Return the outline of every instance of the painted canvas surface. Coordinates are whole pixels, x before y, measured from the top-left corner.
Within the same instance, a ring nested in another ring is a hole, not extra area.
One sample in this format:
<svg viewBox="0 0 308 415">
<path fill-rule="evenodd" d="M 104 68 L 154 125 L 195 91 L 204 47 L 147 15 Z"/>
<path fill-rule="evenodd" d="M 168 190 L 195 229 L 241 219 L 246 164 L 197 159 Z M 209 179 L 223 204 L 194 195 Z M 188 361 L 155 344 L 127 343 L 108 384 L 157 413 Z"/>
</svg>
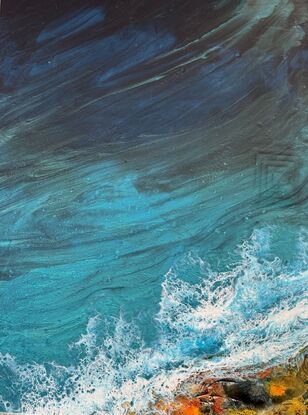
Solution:
<svg viewBox="0 0 308 415">
<path fill-rule="evenodd" d="M 0 22 L 0 413 L 56 415 L 306 415 L 307 402 L 307 305 L 308 259 L 308 2 L 302 0 L 2 0 Z"/>
</svg>

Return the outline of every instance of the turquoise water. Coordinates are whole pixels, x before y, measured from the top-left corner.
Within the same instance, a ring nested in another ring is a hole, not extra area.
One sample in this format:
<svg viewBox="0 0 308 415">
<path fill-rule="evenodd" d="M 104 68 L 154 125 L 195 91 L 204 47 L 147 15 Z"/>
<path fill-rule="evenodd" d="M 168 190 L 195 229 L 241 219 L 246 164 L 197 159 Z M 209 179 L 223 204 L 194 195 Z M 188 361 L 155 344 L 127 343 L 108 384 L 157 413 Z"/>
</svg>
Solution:
<svg viewBox="0 0 308 415">
<path fill-rule="evenodd" d="M 200 369 L 218 373 L 249 367 L 257 368 L 284 361 L 305 346 L 307 337 L 307 169 L 308 118 L 306 89 L 308 54 L 306 34 L 308 11 L 304 1 L 259 1 L 251 2 L 189 2 L 175 10 L 173 16 L 165 4 L 145 2 L 144 9 L 115 10 L 111 4 L 82 6 L 76 3 L 53 12 L 30 8 L 1 17 L 0 166 L 0 410 L 45 414 L 124 414 L 123 402 L 130 401 L 136 410 L 143 410 L 156 393 L 170 394 L 178 382 Z M 126 13 L 135 15 L 133 22 L 126 22 Z M 29 30 L 25 41 L 22 28 Z"/>
</svg>

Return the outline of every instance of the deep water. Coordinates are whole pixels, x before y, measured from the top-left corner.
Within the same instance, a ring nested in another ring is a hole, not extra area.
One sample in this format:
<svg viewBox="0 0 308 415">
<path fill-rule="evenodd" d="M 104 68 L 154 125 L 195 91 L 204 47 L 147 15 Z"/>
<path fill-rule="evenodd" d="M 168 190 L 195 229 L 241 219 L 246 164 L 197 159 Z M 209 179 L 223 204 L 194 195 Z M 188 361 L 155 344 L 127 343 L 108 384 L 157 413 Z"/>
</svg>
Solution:
<svg viewBox="0 0 308 415">
<path fill-rule="evenodd" d="M 0 33 L 0 411 L 19 411 L 48 415 L 126 414 L 122 403 L 131 402 L 135 410 L 142 410 L 157 394 L 171 394 L 177 382 L 200 370 L 218 373 L 231 372 L 239 368 L 253 370 L 287 360 L 307 343 L 308 222 L 307 218 L 308 78 L 308 6 L 305 0 L 215 0 L 119 2 L 105 1 L 12 1 L 2 4 Z"/>
</svg>

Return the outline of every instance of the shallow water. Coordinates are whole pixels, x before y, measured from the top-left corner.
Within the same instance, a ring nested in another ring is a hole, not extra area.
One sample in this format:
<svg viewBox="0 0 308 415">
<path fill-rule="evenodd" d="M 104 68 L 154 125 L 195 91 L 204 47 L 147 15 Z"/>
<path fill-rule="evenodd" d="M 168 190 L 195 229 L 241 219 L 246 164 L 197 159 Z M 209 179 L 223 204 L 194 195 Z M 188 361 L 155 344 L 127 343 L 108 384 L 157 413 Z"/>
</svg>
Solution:
<svg viewBox="0 0 308 415">
<path fill-rule="evenodd" d="M 256 368 L 286 360 L 307 343 L 307 151 L 308 139 L 307 84 L 308 52 L 307 33 L 308 9 L 305 0 L 204 1 L 162 2 L 145 1 L 141 4 L 101 2 L 32 3 L 27 0 L 21 6 L 13 1 L 3 6 L 0 24 L 0 230 L 0 410 L 19 410 L 43 414 L 92 414 L 96 409 L 104 414 L 124 414 L 122 403 L 130 400 L 139 411 L 158 393 L 170 394 L 177 382 L 197 370 L 228 371 L 247 366 Z"/>
</svg>

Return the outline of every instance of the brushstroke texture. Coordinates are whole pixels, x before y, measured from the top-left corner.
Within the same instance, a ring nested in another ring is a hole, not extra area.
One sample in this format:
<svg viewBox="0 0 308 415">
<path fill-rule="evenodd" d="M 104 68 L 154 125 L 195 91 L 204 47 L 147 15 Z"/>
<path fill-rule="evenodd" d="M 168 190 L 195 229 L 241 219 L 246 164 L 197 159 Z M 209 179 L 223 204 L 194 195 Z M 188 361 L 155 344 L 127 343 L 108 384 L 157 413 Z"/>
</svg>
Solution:
<svg viewBox="0 0 308 415">
<path fill-rule="evenodd" d="M 308 43 L 307 39 L 308 9 L 304 0 L 251 0 L 247 1 L 135 2 L 88 2 L 86 6 L 73 1 L 55 8 L 49 1 L 35 7 L 26 0 L 22 11 L 15 2 L 5 6 L 0 22 L 0 307 L 0 351 L 3 356 L 0 394 L 11 409 L 40 410 L 44 394 L 49 395 L 49 413 L 60 405 L 63 414 L 91 413 L 99 404 L 109 413 L 120 414 L 121 386 L 138 374 L 145 379 L 172 368 L 199 357 L 221 356 L 219 365 L 257 363 L 285 358 L 305 344 L 307 248 Z M 81 362 L 68 345 L 86 337 L 91 342 L 91 319 L 100 314 L 103 322 L 96 333 L 98 343 L 110 336 L 124 348 L 109 354 L 106 339 L 96 359 L 100 372 L 91 367 L 91 355 Z M 81 406 L 89 400 L 68 374 L 72 364 L 87 386 L 93 381 L 97 392 L 103 371 L 112 371 L 103 381 L 109 400 L 98 393 L 92 406 Z M 123 319 L 136 325 L 147 348 L 136 356 L 134 341 L 123 344 L 115 322 L 121 313 Z M 40 363 L 55 361 L 64 366 L 52 379 L 54 386 L 42 392 L 33 373 L 49 373 L 49 365 L 34 369 L 24 365 L 35 362 Z M 260 353 L 259 359 L 246 350 L 249 341 Z M 134 367 L 121 353 L 133 353 Z M 66 389 L 77 391 L 75 404 Z M 65 396 L 62 407 L 53 393 Z M 123 379 L 114 374 L 122 364 Z M 169 272 L 177 279 L 169 281 Z M 229 288 L 224 291 L 224 277 Z M 141 392 L 135 384 L 134 394 Z"/>
</svg>

